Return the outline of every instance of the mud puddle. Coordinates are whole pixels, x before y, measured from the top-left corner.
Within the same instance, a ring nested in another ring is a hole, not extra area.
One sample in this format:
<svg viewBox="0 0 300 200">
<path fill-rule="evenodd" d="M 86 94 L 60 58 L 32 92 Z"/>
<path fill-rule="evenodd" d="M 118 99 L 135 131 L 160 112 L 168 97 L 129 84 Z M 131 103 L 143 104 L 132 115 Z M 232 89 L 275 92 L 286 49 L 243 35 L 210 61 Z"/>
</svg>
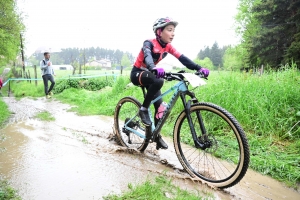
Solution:
<svg viewBox="0 0 300 200">
<path fill-rule="evenodd" d="M 109 117 L 97 116 L 79 116 L 67 110 L 71 107 L 54 100 L 46 100 L 42 98 L 35 100 L 24 98 L 18 102 L 12 98 L 4 98 L 10 109 L 14 113 L 9 125 L 0 131 L 6 138 L 4 142 L 0 143 L 0 147 L 7 149 L 0 154 L 0 176 L 8 179 L 19 192 L 23 199 L 98 199 L 111 193 L 119 194 L 127 188 L 128 183 L 138 184 L 146 180 L 146 178 L 164 174 L 174 179 L 174 183 L 184 189 L 193 190 L 198 190 L 204 194 L 211 193 L 212 198 L 219 199 L 300 199 L 300 194 L 294 190 L 285 187 L 280 183 L 268 177 L 263 176 L 250 170 L 242 181 L 237 185 L 231 188 L 223 190 L 216 190 L 194 181 L 184 172 L 176 156 L 171 139 L 168 142 L 170 148 L 165 151 L 156 151 L 154 146 L 150 144 L 144 154 L 124 149 L 111 140 L 113 119 Z M 33 118 L 37 112 L 48 110 L 55 118 L 55 122 L 44 122 Z"/>
</svg>

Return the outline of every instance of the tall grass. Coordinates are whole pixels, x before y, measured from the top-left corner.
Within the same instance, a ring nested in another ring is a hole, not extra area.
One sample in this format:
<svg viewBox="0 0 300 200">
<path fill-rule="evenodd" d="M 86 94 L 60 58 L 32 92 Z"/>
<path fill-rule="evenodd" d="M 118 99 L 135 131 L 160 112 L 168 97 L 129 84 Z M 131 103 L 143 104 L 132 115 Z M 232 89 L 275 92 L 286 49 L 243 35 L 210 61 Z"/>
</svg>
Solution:
<svg viewBox="0 0 300 200">
<path fill-rule="evenodd" d="M 3 101 L 1 97 L 0 98 L 0 128 L 4 125 L 5 121 L 9 118 L 10 113 L 8 109 L 8 107 L 4 101 Z"/>
<path fill-rule="evenodd" d="M 300 97 L 299 99 L 300 89 L 299 85 L 300 81 L 300 73 L 295 69 L 286 69 L 279 72 L 270 72 L 266 73 L 262 76 L 256 76 L 245 73 L 219 73 L 219 76 L 214 77 L 213 84 L 207 87 L 202 93 L 203 100 L 215 103 L 220 105 L 234 114 L 247 132 L 263 136 L 280 138 L 280 140 L 287 139 L 291 140 L 300 138 L 300 133 L 299 126 L 294 129 L 290 132 L 291 127 L 297 123 L 300 119 L 297 115 L 297 112 L 300 111 Z"/>
</svg>

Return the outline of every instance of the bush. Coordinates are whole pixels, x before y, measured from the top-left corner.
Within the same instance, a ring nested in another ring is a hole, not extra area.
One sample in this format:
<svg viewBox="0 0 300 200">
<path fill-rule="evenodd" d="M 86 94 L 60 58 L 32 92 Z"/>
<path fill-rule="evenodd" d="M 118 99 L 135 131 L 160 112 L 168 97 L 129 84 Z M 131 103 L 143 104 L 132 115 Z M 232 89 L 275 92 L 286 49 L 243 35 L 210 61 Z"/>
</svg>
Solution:
<svg viewBox="0 0 300 200">
<path fill-rule="evenodd" d="M 100 90 L 105 87 L 108 86 L 112 86 L 113 82 L 113 80 L 107 80 L 102 78 L 98 78 L 90 79 L 83 78 L 81 79 L 73 79 L 61 80 L 57 81 L 55 86 L 54 89 L 54 93 L 60 93 L 69 88 L 75 88 L 77 89 L 82 88 L 87 90 L 94 91 Z"/>
</svg>

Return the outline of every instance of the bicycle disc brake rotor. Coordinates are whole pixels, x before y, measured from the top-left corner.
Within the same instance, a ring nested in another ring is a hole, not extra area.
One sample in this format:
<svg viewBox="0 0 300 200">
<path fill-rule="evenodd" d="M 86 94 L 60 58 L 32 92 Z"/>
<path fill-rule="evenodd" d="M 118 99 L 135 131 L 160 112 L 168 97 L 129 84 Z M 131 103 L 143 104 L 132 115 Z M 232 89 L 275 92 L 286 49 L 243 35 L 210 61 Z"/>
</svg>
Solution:
<svg viewBox="0 0 300 200">
<path fill-rule="evenodd" d="M 216 139 L 215 139 L 213 135 L 209 134 L 205 134 L 203 135 L 198 137 L 199 142 L 205 145 L 206 147 L 205 151 L 209 153 L 215 153 L 218 148 L 218 144 Z"/>
</svg>

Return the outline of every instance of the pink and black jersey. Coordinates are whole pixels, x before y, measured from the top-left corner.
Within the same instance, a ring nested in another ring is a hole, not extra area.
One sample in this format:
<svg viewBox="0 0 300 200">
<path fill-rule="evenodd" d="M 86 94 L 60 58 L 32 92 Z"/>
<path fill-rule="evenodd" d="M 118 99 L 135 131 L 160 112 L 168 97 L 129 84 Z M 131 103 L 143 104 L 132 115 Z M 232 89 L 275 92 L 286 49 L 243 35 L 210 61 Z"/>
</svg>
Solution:
<svg viewBox="0 0 300 200">
<path fill-rule="evenodd" d="M 184 65 L 188 68 L 190 69 L 199 70 L 201 67 L 179 52 L 169 43 L 168 43 L 164 45 L 160 43 L 157 39 L 150 39 L 152 40 L 148 40 L 144 41 L 143 47 L 139 53 L 139 54 L 134 65 L 137 68 L 146 68 L 150 70 L 152 70 L 155 66 L 157 64 L 164 58 L 165 58 L 168 53 L 172 54 L 175 57 Z"/>
</svg>

